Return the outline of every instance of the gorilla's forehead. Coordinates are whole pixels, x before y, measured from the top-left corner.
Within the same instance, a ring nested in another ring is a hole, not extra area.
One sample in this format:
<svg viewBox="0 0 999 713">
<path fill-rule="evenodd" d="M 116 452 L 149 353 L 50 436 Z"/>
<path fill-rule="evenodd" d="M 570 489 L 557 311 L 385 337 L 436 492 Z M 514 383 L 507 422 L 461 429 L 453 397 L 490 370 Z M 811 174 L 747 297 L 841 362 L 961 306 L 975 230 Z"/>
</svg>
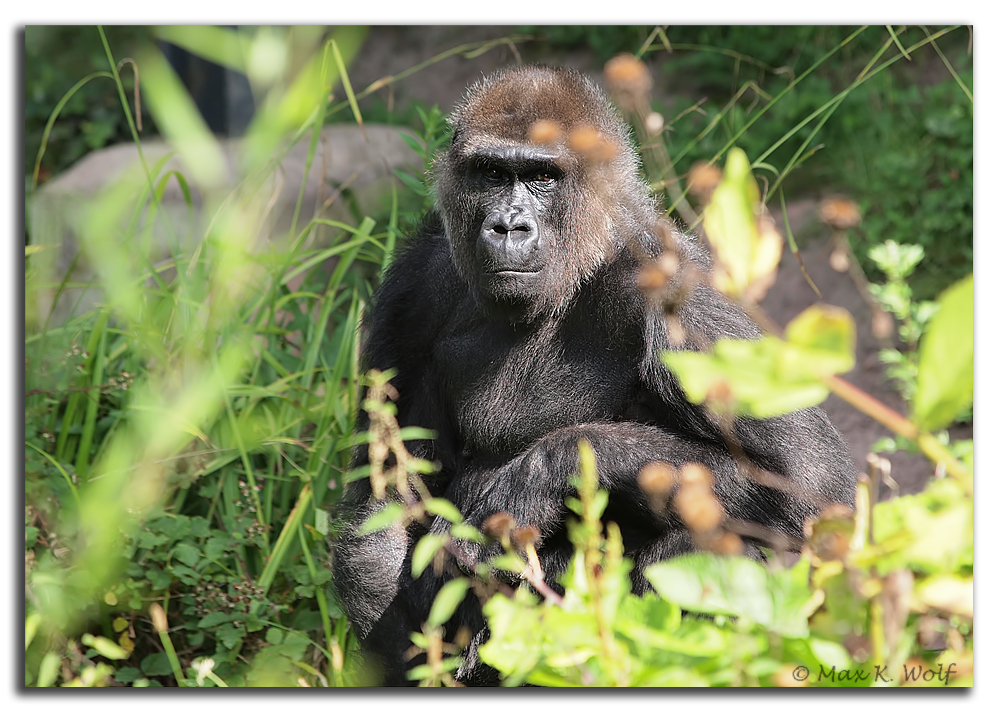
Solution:
<svg viewBox="0 0 999 713">
<path fill-rule="evenodd" d="M 558 125 L 565 133 L 583 124 L 595 125 L 605 129 L 618 123 L 603 94 L 592 83 L 576 72 L 546 68 L 527 67 L 509 71 L 486 80 L 473 87 L 455 114 L 456 122 L 473 131 L 524 143 L 532 126 L 540 121 L 549 121 Z"/>
<path fill-rule="evenodd" d="M 551 162 L 564 170 L 569 170 L 575 163 L 575 155 L 561 144 L 539 145 L 528 142 L 526 137 L 514 138 L 498 135 L 480 133 L 472 136 L 460 145 L 458 152 L 461 160 L 482 159 L 491 159 L 509 165 L 524 163 Z"/>
</svg>

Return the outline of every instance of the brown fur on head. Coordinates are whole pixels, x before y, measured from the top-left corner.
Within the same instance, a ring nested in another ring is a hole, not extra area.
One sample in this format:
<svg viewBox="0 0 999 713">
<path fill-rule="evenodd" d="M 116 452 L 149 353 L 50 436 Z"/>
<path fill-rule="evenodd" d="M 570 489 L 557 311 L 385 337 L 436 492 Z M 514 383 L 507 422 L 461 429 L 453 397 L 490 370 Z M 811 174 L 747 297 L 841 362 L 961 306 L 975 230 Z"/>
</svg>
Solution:
<svg viewBox="0 0 999 713">
<path fill-rule="evenodd" d="M 455 131 L 450 148 L 436 159 L 434 167 L 438 211 L 442 217 L 457 268 L 469 283 L 475 285 L 478 268 L 474 246 L 486 213 L 466 184 L 469 163 L 477 153 L 492 148 L 541 145 L 555 153 L 555 162 L 563 173 L 553 209 L 546 222 L 550 240 L 545 292 L 534 296 L 521 318 L 531 319 L 544 314 L 554 314 L 567 305 L 581 284 L 625 246 L 625 241 L 639 232 L 651 230 L 656 220 L 655 205 L 639 172 L 639 160 L 631 140 L 630 130 L 599 87 L 575 70 L 530 65 L 498 72 L 472 85 L 450 119 Z M 596 140 L 596 152 L 585 150 Z"/>
</svg>

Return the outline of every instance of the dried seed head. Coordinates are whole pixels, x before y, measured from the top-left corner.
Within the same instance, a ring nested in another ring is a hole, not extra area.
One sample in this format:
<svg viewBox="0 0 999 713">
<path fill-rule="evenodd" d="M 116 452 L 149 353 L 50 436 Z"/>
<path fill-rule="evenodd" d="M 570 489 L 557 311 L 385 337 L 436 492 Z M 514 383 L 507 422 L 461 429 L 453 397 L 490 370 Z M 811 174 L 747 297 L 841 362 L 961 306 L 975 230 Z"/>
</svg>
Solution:
<svg viewBox="0 0 999 713">
<path fill-rule="evenodd" d="M 657 222 L 654 228 L 655 233 L 658 238 L 661 245 L 665 251 L 676 250 L 676 241 L 671 224 L 668 221 L 662 220 Z"/>
<path fill-rule="evenodd" d="M 681 481 L 684 486 L 700 486 L 709 490 L 713 487 L 714 481 L 714 476 L 711 470 L 702 464 L 695 462 L 690 462 L 681 467 L 680 476 Z"/>
<path fill-rule="evenodd" d="M 822 202 L 819 210 L 821 220 L 835 229 L 844 230 L 854 227 L 862 221 L 859 209 L 856 203 L 850 200 L 841 198 L 829 198 Z"/>
<path fill-rule="evenodd" d="M 648 133 L 653 136 L 658 135 L 663 129 L 665 124 L 663 116 L 657 112 L 652 112 L 645 118 L 645 127 Z"/>
<path fill-rule="evenodd" d="M 471 641 L 471 632 L 468 627 L 462 626 L 455 634 L 453 642 L 456 647 L 463 649 L 469 645 Z"/>
<path fill-rule="evenodd" d="M 848 271 L 850 266 L 850 262 L 849 257 L 846 251 L 840 247 L 836 247 L 831 254 L 829 260 L 830 265 L 836 272 L 844 273 Z"/>
<path fill-rule="evenodd" d="M 512 542 L 519 548 L 524 548 L 530 545 L 535 545 L 541 540 L 541 532 L 535 526 L 525 526 L 515 530 L 512 535 Z"/>
<path fill-rule="evenodd" d="M 717 166 L 703 162 L 700 162 L 693 167 L 688 176 L 688 184 L 690 191 L 703 201 L 707 200 L 718 185 L 722 179 L 722 172 Z"/>
<path fill-rule="evenodd" d="M 626 111 L 634 111 L 641 107 L 646 106 L 652 86 L 652 78 L 645 64 L 633 55 L 629 54 L 622 54 L 613 58 L 606 63 L 604 69 L 604 76 L 606 84 L 616 102 Z"/>
<path fill-rule="evenodd" d="M 740 536 L 732 532 L 725 532 L 710 542 L 710 550 L 718 554 L 727 555 L 742 555 L 744 552 L 744 542 Z"/>
<path fill-rule="evenodd" d="M 585 125 L 575 129 L 569 134 L 568 141 L 569 148 L 580 155 L 587 161 L 597 163 L 605 163 L 611 160 L 617 153 L 617 149 L 614 143 L 593 126 Z"/>
<path fill-rule="evenodd" d="M 670 277 L 660 267 L 657 263 L 651 263 L 644 266 L 639 272 L 637 276 L 637 285 L 640 290 L 647 292 L 662 289 L 667 283 Z"/>
<path fill-rule="evenodd" d="M 637 480 L 638 484 L 645 493 L 651 495 L 661 495 L 671 491 L 676 481 L 677 473 L 675 467 L 660 461 L 647 464 L 640 470 Z"/>
<path fill-rule="evenodd" d="M 878 309 L 873 313 L 871 327 L 873 335 L 880 340 L 890 339 L 894 332 L 894 320 L 892 316 L 883 310 Z"/>
<path fill-rule="evenodd" d="M 709 532 L 717 527 L 723 521 L 724 513 L 720 505 L 709 488 L 699 485 L 684 484 L 673 498 L 674 506 L 686 525 L 695 533 Z"/>
<path fill-rule="evenodd" d="M 166 615 L 161 605 L 155 602 L 150 605 L 149 610 L 153 626 L 157 633 L 162 634 L 167 632 L 168 626 Z"/>
<path fill-rule="evenodd" d="M 728 413 L 732 411 L 734 406 L 735 400 L 732 390 L 728 382 L 724 380 L 716 380 L 708 389 L 705 396 L 706 402 L 713 410 Z"/>
<path fill-rule="evenodd" d="M 666 318 L 667 334 L 671 344 L 679 346 L 684 344 L 686 340 L 686 332 L 679 318 L 672 314 L 668 314 Z"/>
<path fill-rule="evenodd" d="M 540 144 L 556 144 L 562 137 L 562 130 L 558 123 L 548 120 L 542 119 L 534 123 L 530 128 L 528 135 L 528 140 L 533 143 Z"/>
<path fill-rule="evenodd" d="M 517 522 L 513 515 L 503 510 L 492 515 L 483 522 L 482 531 L 487 535 L 498 540 L 509 537 L 510 533 L 517 527 Z"/>
</svg>

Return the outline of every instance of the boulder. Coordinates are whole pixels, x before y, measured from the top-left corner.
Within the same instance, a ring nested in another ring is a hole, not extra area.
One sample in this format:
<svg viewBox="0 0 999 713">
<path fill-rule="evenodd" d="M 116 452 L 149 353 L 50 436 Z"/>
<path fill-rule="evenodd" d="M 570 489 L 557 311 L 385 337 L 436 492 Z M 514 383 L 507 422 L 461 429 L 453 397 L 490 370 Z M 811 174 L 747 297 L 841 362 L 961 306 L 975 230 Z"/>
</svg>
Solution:
<svg viewBox="0 0 999 713">
<path fill-rule="evenodd" d="M 44 184 L 28 201 L 29 242 L 44 248 L 32 258 L 48 288 L 39 291 L 38 314 L 43 321 L 51 308 L 57 284 L 69 273 L 68 286 L 55 306 L 51 323 L 58 323 L 99 303 L 103 296 L 93 280 L 95 270 L 81 244 L 88 209 L 103 192 L 115 183 L 133 207 L 146 183 L 135 144 L 129 143 L 112 146 L 90 153 L 66 171 Z M 356 218 L 345 197 L 362 216 L 383 210 L 393 182 L 401 186 L 393 171 L 408 166 L 421 170 L 422 160 L 399 135 L 409 131 L 396 126 L 366 125 L 363 132 L 355 125 L 331 125 L 324 127 L 306 182 L 303 203 L 296 230 L 301 232 L 313 215 L 356 225 Z M 147 229 L 134 231 L 149 236 L 148 258 L 153 264 L 171 257 L 170 242 L 178 239 L 183 250 L 193 249 L 212 216 L 202 214 L 205 203 L 212 205 L 235 188 L 242 177 L 239 164 L 243 138 L 218 139 L 225 161 L 223 186 L 206 197 L 190 182 L 191 204 L 190 208 L 178 180 L 168 179 L 161 201 L 162 211 Z M 250 196 L 264 217 L 253 239 L 258 246 L 287 239 L 307 162 L 309 139 L 308 135 L 290 148 L 278 166 Z M 142 153 L 150 169 L 165 159 L 159 178 L 174 170 L 186 176 L 183 162 L 164 140 L 142 141 Z M 336 232 L 321 226 L 310 238 L 310 245 L 321 246 Z"/>
</svg>

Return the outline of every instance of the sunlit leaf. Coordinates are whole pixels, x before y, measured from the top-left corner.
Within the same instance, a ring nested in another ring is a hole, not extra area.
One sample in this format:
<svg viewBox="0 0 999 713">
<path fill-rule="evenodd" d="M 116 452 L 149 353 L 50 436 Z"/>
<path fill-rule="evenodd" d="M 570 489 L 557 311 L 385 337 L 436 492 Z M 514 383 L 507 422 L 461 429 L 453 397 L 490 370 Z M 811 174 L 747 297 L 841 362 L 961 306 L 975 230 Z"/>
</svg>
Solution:
<svg viewBox="0 0 999 713">
<path fill-rule="evenodd" d="M 469 580 L 462 578 L 457 578 L 444 585 L 438 593 L 431 608 L 427 622 L 429 626 L 434 627 L 441 626 L 449 620 L 466 595 L 469 587 Z"/>
<path fill-rule="evenodd" d="M 789 570 L 769 570 L 761 564 L 742 557 L 726 557 L 699 553 L 673 559 L 653 565 L 645 570 L 645 575 L 659 594 L 689 611 L 740 617 L 765 628 L 788 636 L 806 636 L 808 632 L 807 619 L 807 605 L 811 596 L 810 588 Z"/>
<path fill-rule="evenodd" d="M 401 521 L 405 514 L 404 507 L 399 503 L 387 503 L 386 505 L 366 519 L 357 529 L 356 534 L 362 536 L 383 530 L 393 526 Z"/>
<path fill-rule="evenodd" d="M 760 299 L 775 279 L 782 249 L 782 240 L 761 203 L 759 190 L 753 177 L 748 159 L 741 149 L 733 148 L 728 155 L 722 180 L 714 191 L 704 214 L 704 229 L 715 255 L 713 278 L 714 287 L 725 293 L 754 300 Z"/>
<path fill-rule="evenodd" d="M 913 404 L 913 418 L 921 428 L 932 431 L 949 425 L 957 415 L 972 403 L 973 393 L 973 277 L 969 275 L 943 293 L 940 299 L 940 308 L 929 324 L 919 348 L 919 367 Z"/>
<path fill-rule="evenodd" d="M 449 541 L 448 535 L 436 533 L 428 533 L 421 538 L 414 547 L 411 559 L 412 575 L 414 578 L 418 578 L 430 563 L 439 550 Z"/>
</svg>

